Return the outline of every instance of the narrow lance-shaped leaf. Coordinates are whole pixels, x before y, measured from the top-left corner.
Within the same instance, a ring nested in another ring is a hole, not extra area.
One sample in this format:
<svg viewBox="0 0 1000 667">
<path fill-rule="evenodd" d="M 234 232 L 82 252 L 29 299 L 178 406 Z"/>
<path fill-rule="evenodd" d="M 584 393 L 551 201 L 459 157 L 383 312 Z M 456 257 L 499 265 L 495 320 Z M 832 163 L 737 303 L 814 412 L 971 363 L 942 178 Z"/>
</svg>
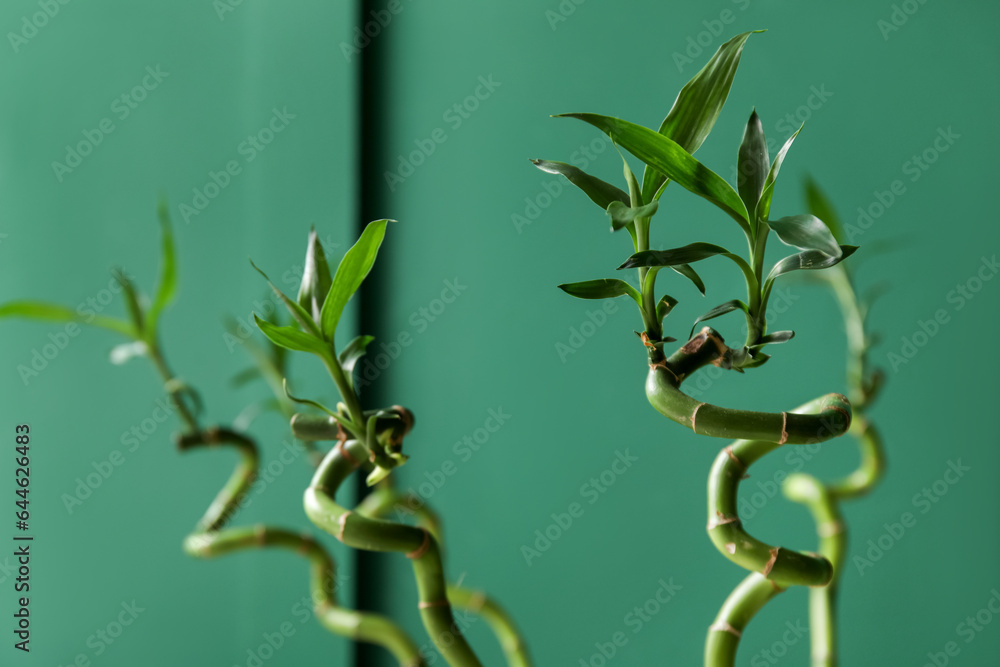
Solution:
<svg viewBox="0 0 1000 667">
<path fill-rule="evenodd" d="M 611 227 L 613 231 L 633 225 L 637 218 L 651 218 L 656 212 L 658 208 L 658 202 L 654 201 L 647 205 L 635 208 L 629 207 L 617 201 L 613 201 L 608 207 L 606 212 L 611 220 Z"/>
<path fill-rule="evenodd" d="M 825 253 L 814 250 L 808 250 L 785 258 L 776 263 L 765 282 L 765 290 L 769 289 L 769 285 L 779 276 L 797 270 L 816 270 L 828 268 L 837 264 L 849 257 L 857 250 L 858 246 L 843 245 L 840 246 L 841 256 L 831 256 Z"/>
<path fill-rule="evenodd" d="M 627 295 L 634 299 L 637 303 L 641 303 L 641 297 L 636 289 L 624 281 L 617 279 L 598 279 L 594 280 L 559 285 L 558 287 L 571 296 L 583 299 L 599 299 L 612 298 Z"/>
<path fill-rule="evenodd" d="M 800 128 L 788 138 L 773 160 L 762 190 L 761 196 L 757 205 L 756 216 L 758 220 L 767 220 L 769 215 L 770 208 L 773 195 L 773 190 L 782 164 L 789 149 L 802 128 L 800 125 Z"/>
<path fill-rule="evenodd" d="M 331 358 L 328 344 L 321 339 L 290 326 L 279 326 L 258 317 L 255 312 L 254 318 L 257 325 L 265 336 L 274 344 L 295 351 L 301 351 L 313 353 L 325 359 Z"/>
<path fill-rule="evenodd" d="M 645 127 L 617 118 L 587 113 L 575 113 L 558 116 L 575 118 L 593 125 L 606 133 L 620 145 L 644 162 L 658 170 L 688 190 L 711 201 L 736 220 L 748 235 L 751 234 L 746 208 L 736 191 L 723 179 L 697 160 L 674 141 Z"/>
<path fill-rule="evenodd" d="M 709 61 L 681 90 L 659 129 L 659 133 L 668 137 L 690 153 L 695 153 L 710 133 L 727 99 L 745 44 L 751 33 L 747 32 L 734 37 L 720 47 Z M 665 182 L 664 175 L 647 166 L 643 176 L 642 191 L 644 199 L 648 201 Z"/>
<path fill-rule="evenodd" d="M 806 199 L 809 212 L 824 222 L 838 242 L 843 242 L 845 239 L 842 225 L 831 202 L 811 177 L 807 178 L 805 186 Z"/>
<path fill-rule="evenodd" d="M 832 257 L 838 257 L 841 253 L 840 247 L 827 225 L 822 220 L 812 215 L 805 214 L 781 218 L 777 220 L 768 221 L 767 225 L 776 233 L 781 241 L 787 245 L 805 250 L 815 250 Z"/>
<path fill-rule="evenodd" d="M 534 159 L 530 161 L 538 168 L 544 172 L 564 176 L 573 184 L 584 192 L 592 201 L 605 210 L 612 201 L 619 201 L 627 206 L 631 203 L 628 194 L 617 187 L 591 175 L 576 167 L 562 162 Z"/>
<path fill-rule="evenodd" d="M 98 315 L 82 315 L 76 311 L 57 304 L 33 301 L 15 301 L 0 305 L 0 318 L 20 318 L 32 320 L 63 322 L 76 322 L 106 329 L 133 339 L 138 339 L 139 335 L 134 326 L 127 322 L 114 318 Z"/>
<path fill-rule="evenodd" d="M 698 242 L 681 247 L 665 250 L 649 250 L 636 253 L 627 259 L 618 269 L 627 269 L 641 267 L 671 267 L 683 264 L 687 264 L 705 259 L 713 256 L 730 254 L 726 248 L 712 244 Z"/>
<path fill-rule="evenodd" d="M 679 302 L 670 295 L 664 295 L 657 304 L 656 309 L 656 318 L 661 322 L 677 304 Z"/>
<path fill-rule="evenodd" d="M 287 379 L 283 379 L 282 385 L 286 396 L 291 401 L 316 408 L 335 418 L 339 418 L 339 415 L 322 404 L 315 401 L 294 396 L 289 389 Z"/>
<path fill-rule="evenodd" d="M 352 297 L 370 271 L 384 237 L 388 218 L 371 222 L 365 228 L 357 242 L 348 250 L 339 265 L 321 311 L 321 333 L 331 342 L 347 301 Z"/>
<path fill-rule="evenodd" d="M 706 287 L 703 281 L 695 270 L 689 264 L 682 264 L 669 267 L 679 274 L 689 279 L 695 286 L 703 296 L 706 294 Z"/>
<path fill-rule="evenodd" d="M 282 292 L 273 284 L 265 273 L 250 260 L 252 266 L 265 280 L 293 317 L 301 326 L 304 331 L 317 337 L 321 337 L 319 329 L 309 313 L 298 303 L 293 301 Z"/>
<path fill-rule="evenodd" d="M 167 203 L 161 200 L 158 206 L 158 216 L 161 227 L 161 247 L 160 276 L 156 294 L 147 314 L 145 328 L 151 335 L 155 336 L 156 328 L 160 313 L 172 302 L 176 294 L 177 282 L 176 256 L 174 238 Z"/>
<path fill-rule="evenodd" d="M 339 355 L 339 362 L 347 377 L 350 378 L 356 364 L 365 354 L 367 346 L 374 341 L 374 337 L 369 335 L 363 335 L 357 337 L 350 342 Z"/>
<path fill-rule="evenodd" d="M 327 263 L 324 250 L 314 228 L 310 230 L 302 280 L 297 297 L 298 304 L 310 314 L 314 320 L 319 321 L 321 308 L 331 287 L 332 281 L 329 267 Z"/>
<path fill-rule="evenodd" d="M 783 343 L 794 338 L 795 334 L 794 331 L 788 330 L 784 330 L 771 333 L 764 336 L 759 339 L 759 344 L 754 348 L 758 348 L 768 344 L 774 344 Z"/>
<path fill-rule="evenodd" d="M 737 181 L 739 194 L 748 212 L 755 212 L 769 171 L 769 156 L 765 137 L 759 117 L 754 110 L 750 116 L 738 154 L 737 167 Z M 751 227 L 756 228 L 756 218 L 751 221 Z"/>
<path fill-rule="evenodd" d="M 738 310 L 748 313 L 748 306 L 738 299 L 734 299 L 713 308 L 696 319 L 692 327 L 689 337 L 693 334 L 695 328 L 699 323 L 716 318 L 727 313 Z"/>
</svg>

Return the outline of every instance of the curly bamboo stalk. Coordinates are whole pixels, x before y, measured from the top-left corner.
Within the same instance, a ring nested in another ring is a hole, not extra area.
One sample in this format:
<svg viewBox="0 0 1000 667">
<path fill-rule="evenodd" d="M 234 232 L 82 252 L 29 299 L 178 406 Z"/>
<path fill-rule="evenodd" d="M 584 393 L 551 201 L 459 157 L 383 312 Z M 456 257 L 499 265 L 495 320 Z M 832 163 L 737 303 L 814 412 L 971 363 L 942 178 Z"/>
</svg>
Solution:
<svg viewBox="0 0 1000 667">
<path fill-rule="evenodd" d="M 709 630 L 706 641 L 705 664 L 711 667 L 734 666 L 739 640 L 747 623 L 770 599 L 790 585 L 825 586 L 833 577 L 833 566 L 826 556 L 816 553 L 804 553 L 765 543 L 753 537 L 743 529 L 737 510 L 738 487 L 750 466 L 765 455 L 786 444 L 806 444 L 820 442 L 843 435 L 851 425 L 851 404 L 844 395 L 833 393 L 815 399 L 790 412 L 770 413 L 731 409 L 700 402 L 682 393 L 681 382 L 708 363 L 726 367 L 733 353 L 713 329 L 707 327 L 666 360 L 658 347 L 652 347 L 646 386 L 647 399 L 659 412 L 699 434 L 738 439 L 720 452 L 713 465 L 708 482 L 708 534 L 720 553 L 736 564 L 753 572 L 729 596 Z"/>
<path fill-rule="evenodd" d="M 405 667 L 422 667 L 426 665 L 416 645 L 397 624 L 379 615 L 350 610 L 338 605 L 335 587 L 336 575 L 335 564 L 328 552 L 310 535 L 262 524 L 223 529 L 229 518 L 233 516 L 257 475 L 259 457 L 256 443 L 246 436 L 224 428 L 213 428 L 183 435 L 178 438 L 178 447 L 183 451 L 204 447 L 227 445 L 236 449 L 240 456 L 236 469 L 184 543 L 186 554 L 202 558 L 213 558 L 236 551 L 270 547 L 287 549 L 305 557 L 311 564 L 310 589 L 317 620 L 330 631 L 353 640 L 365 641 L 383 646 Z"/>
<path fill-rule="evenodd" d="M 307 516 L 317 525 L 351 547 L 374 551 L 403 552 L 413 565 L 419 599 L 418 608 L 427 631 L 438 650 L 452 667 L 481 667 L 480 663 L 454 620 L 445 582 L 440 546 L 429 530 L 383 520 L 373 519 L 339 505 L 335 500 L 336 492 L 344 481 L 358 469 L 368 456 L 368 448 L 358 440 L 342 440 L 325 457 L 304 494 L 304 505 Z M 292 421 L 294 431 L 297 420 Z"/>
<path fill-rule="evenodd" d="M 849 432 L 858 441 L 861 457 L 858 468 L 840 480 L 825 483 L 810 475 L 800 473 L 788 476 L 783 485 L 783 493 L 790 499 L 805 505 L 812 515 L 816 524 L 820 553 L 830 560 L 833 570 L 830 584 L 824 588 L 811 590 L 809 600 L 811 648 L 811 663 L 813 667 L 836 667 L 838 662 L 836 610 L 839 585 L 847 548 L 847 533 L 840 510 L 840 502 L 864 495 L 874 487 L 884 473 L 885 465 L 881 436 L 865 415 L 880 385 L 880 373 L 869 373 L 867 361 L 868 342 L 865 331 L 864 316 L 847 270 L 839 266 L 837 271 L 828 275 L 844 317 L 848 343 L 848 384 L 857 416 Z"/>
<path fill-rule="evenodd" d="M 450 583 L 447 587 L 448 598 L 456 607 L 480 616 L 487 622 L 500 644 L 509 667 L 531 667 L 532 663 L 528 651 L 527 645 L 513 620 L 501 606 L 484 592 L 470 589 Z M 364 499 L 356 508 L 357 512 L 371 518 L 381 518 L 394 509 L 401 509 L 414 515 L 417 525 L 429 531 L 443 548 L 444 543 L 439 516 L 425 502 L 412 494 L 400 493 L 385 481 L 381 487 Z"/>
</svg>

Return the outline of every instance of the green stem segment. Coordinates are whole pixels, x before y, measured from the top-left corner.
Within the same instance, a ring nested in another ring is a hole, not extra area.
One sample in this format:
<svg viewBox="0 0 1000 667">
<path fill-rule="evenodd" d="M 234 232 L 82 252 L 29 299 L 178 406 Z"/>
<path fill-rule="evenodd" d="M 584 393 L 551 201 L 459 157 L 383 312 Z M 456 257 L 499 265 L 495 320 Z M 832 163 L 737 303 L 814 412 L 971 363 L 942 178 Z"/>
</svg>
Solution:
<svg viewBox="0 0 1000 667">
<path fill-rule="evenodd" d="M 740 636 L 747 623 L 776 593 L 791 585 L 822 587 L 832 580 L 834 567 L 822 554 L 803 553 L 767 544 L 749 535 L 743 528 L 737 511 L 738 487 L 751 465 L 767 454 L 786 444 L 812 444 L 841 436 L 850 428 L 852 412 L 848 399 L 840 394 L 827 394 L 788 412 L 770 413 L 725 408 L 697 401 L 681 391 L 681 383 L 708 363 L 730 369 L 734 353 L 713 329 L 706 327 L 667 359 L 657 347 L 650 350 L 650 366 L 646 384 L 646 395 L 653 407 L 669 418 L 699 434 L 738 440 L 721 451 L 711 470 L 708 486 L 708 533 L 715 546 L 731 561 L 753 572 L 729 596 L 706 638 L 705 664 L 711 667 L 731 667 L 734 663 Z"/>
<path fill-rule="evenodd" d="M 398 625 L 381 616 L 349 610 L 339 605 L 336 596 L 336 571 L 334 562 L 328 553 L 312 536 L 261 524 L 243 527 L 222 529 L 236 512 L 257 475 L 259 456 L 255 442 L 243 435 L 227 429 L 212 428 L 183 435 L 177 441 L 182 451 L 203 447 L 225 445 L 235 448 L 240 456 L 236 469 L 184 543 L 184 549 L 190 555 L 202 558 L 213 558 L 237 551 L 270 547 L 287 549 L 305 557 L 311 564 L 310 588 L 316 616 L 319 622 L 330 631 L 353 640 L 370 642 L 385 647 L 403 667 L 425 667 L 426 663 L 415 644 Z"/>
<path fill-rule="evenodd" d="M 532 663 L 528 651 L 527 645 L 513 620 L 499 604 L 481 591 L 475 591 L 449 583 L 447 588 L 449 601 L 456 607 L 480 616 L 485 620 L 500 643 L 509 667 L 531 667 Z M 387 485 L 381 487 L 362 501 L 355 510 L 374 519 L 382 517 L 392 510 L 412 514 L 419 526 L 429 531 L 439 544 L 444 545 L 439 517 L 426 504 L 421 498 L 412 494 L 402 494 Z"/>
<path fill-rule="evenodd" d="M 840 510 L 840 502 L 864 495 L 874 487 L 884 473 L 885 463 L 881 438 L 877 430 L 868 420 L 865 413 L 879 388 L 881 375 L 877 371 L 869 376 L 864 316 L 847 270 L 839 267 L 828 276 L 844 316 L 848 345 L 847 377 L 849 390 L 857 415 L 849 431 L 859 443 L 861 461 L 857 469 L 842 479 L 827 484 L 806 474 L 791 475 L 784 481 L 783 492 L 790 499 L 805 505 L 812 515 L 816 524 L 820 552 L 832 563 L 833 575 L 828 587 L 811 590 L 809 602 L 810 613 L 811 663 L 813 667 L 835 667 L 838 663 L 836 610 L 838 590 L 847 548 L 847 534 Z"/>
<path fill-rule="evenodd" d="M 784 589 L 776 586 L 774 582 L 757 573 L 750 573 L 728 597 L 708 632 L 705 650 L 705 665 L 713 667 L 733 667 L 736 663 L 736 656 L 739 642 L 743 632 L 750 621 L 763 606 Z"/>
<path fill-rule="evenodd" d="M 352 439 L 341 443 L 327 454 L 317 471 L 304 495 L 304 505 L 306 513 L 312 521 L 348 546 L 367 550 L 402 552 L 412 561 L 417 584 L 420 614 L 427 630 L 439 652 L 452 667 L 480 667 L 480 663 L 454 620 L 445 583 L 440 548 L 437 541 L 428 530 L 401 524 L 369 518 L 360 513 L 350 511 L 336 503 L 335 496 L 340 486 L 361 464 L 367 455 L 367 450 L 361 442 Z"/>
</svg>

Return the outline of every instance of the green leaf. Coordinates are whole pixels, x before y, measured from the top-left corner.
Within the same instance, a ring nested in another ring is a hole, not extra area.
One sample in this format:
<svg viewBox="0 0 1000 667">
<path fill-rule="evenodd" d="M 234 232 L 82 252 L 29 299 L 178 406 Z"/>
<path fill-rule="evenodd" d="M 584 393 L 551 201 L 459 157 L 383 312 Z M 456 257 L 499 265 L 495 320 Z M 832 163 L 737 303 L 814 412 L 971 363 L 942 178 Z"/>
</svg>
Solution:
<svg viewBox="0 0 1000 667">
<path fill-rule="evenodd" d="M 757 220 L 767 220 L 769 215 L 774 186 L 784 159 L 787 153 L 802 127 L 802 126 L 788 138 L 773 160 L 765 182 L 761 196 L 757 205 L 756 216 Z"/>
<path fill-rule="evenodd" d="M 728 250 L 720 246 L 698 242 L 681 247 L 665 250 L 648 250 L 635 253 L 624 262 L 618 269 L 627 269 L 641 267 L 671 267 L 683 264 L 687 264 L 718 255 L 730 254 Z"/>
<path fill-rule="evenodd" d="M 579 188 L 597 205 L 606 210 L 609 204 L 614 201 L 618 201 L 626 205 L 630 205 L 630 199 L 627 193 L 615 186 L 588 174 L 577 167 L 561 162 L 534 159 L 530 161 L 538 168 L 544 172 L 564 176 L 573 184 Z"/>
<path fill-rule="evenodd" d="M 676 305 L 677 305 L 678 301 L 669 295 L 664 295 L 657 304 L 656 309 L 656 318 L 662 323 L 663 320 Z"/>
<path fill-rule="evenodd" d="M 175 297 L 177 289 L 177 277 L 175 244 L 168 207 L 166 201 L 161 200 L 158 205 L 158 216 L 161 227 L 161 250 L 160 275 L 157 291 L 146 317 L 145 329 L 150 335 L 155 337 L 157 324 L 160 313 L 172 302 Z"/>
<path fill-rule="evenodd" d="M 367 346 L 374 340 L 374 337 L 369 335 L 363 335 L 357 337 L 350 342 L 339 355 L 339 362 L 346 376 L 350 379 L 352 373 L 357 362 L 365 355 Z"/>
<path fill-rule="evenodd" d="M 681 264 L 679 265 L 669 267 L 679 274 L 689 279 L 704 297 L 706 292 L 706 288 L 704 283 L 697 272 L 688 264 Z"/>
<path fill-rule="evenodd" d="M 298 304 L 304 309 L 311 314 L 313 320 L 319 321 L 321 308 L 331 287 L 332 281 L 324 250 L 314 228 L 310 230 L 303 275 L 297 299 Z"/>
<path fill-rule="evenodd" d="M 329 344 L 321 339 L 290 326 L 278 326 L 260 318 L 254 312 L 254 318 L 257 325 L 267 338 L 276 345 L 295 351 L 311 352 L 325 359 L 331 358 Z"/>
<path fill-rule="evenodd" d="M 330 289 L 322 306 L 320 317 L 322 334 L 329 341 L 333 342 L 336 329 L 347 302 L 357 290 L 370 271 L 384 237 L 388 219 L 382 219 L 368 223 L 357 242 L 349 249 L 339 264 Z"/>
<path fill-rule="evenodd" d="M 293 301 L 282 292 L 272 283 L 268 277 L 251 259 L 250 262 L 252 266 L 266 281 L 273 291 L 279 298 L 293 317 L 301 326 L 304 331 L 311 334 L 315 337 L 323 338 L 318 326 L 309 313 L 298 303 Z"/>
<path fill-rule="evenodd" d="M 641 303 L 641 296 L 636 289 L 624 281 L 617 279 L 598 279 L 594 280 L 559 285 L 558 287 L 571 296 L 583 299 L 598 299 L 613 298 L 628 294 L 637 303 Z"/>
<path fill-rule="evenodd" d="M 769 170 L 769 156 L 765 137 L 759 117 L 754 109 L 749 119 L 741 145 L 738 152 L 737 171 L 737 181 L 739 194 L 748 212 L 755 211 L 763 189 Z M 756 229 L 756 219 L 751 221 L 751 226 Z"/>
<path fill-rule="evenodd" d="M 290 393 L 287 379 L 283 379 L 283 388 L 287 398 L 296 403 L 310 406 L 318 409 L 339 420 L 339 415 L 320 403 L 307 399 L 297 397 Z"/>
<path fill-rule="evenodd" d="M 776 233 L 781 241 L 787 245 L 804 250 L 815 250 L 832 257 L 838 257 L 841 253 L 841 249 L 830 230 L 824 222 L 813 215 L 805 214 L 781 218 L 777 220 L 768 221 L 767 225 Z"/>
<path fill-rule="evenodd" d="M 747 32 L 736 36 L 721 46 L 709 61 L 680 91 L 672 107 L 659 128 L 659 133 L 668 137 L 691 154 L 695 153 L 710 133 L 728 96 L 745 44 L 751 33 Z M 648 167 L 644 172 L 642 188 L 643 197 L 647 201 L 665 183 L 664 175 Z"/>
<path fill-rule="evenodd" d="M 134 326 L 127 322 L 114 318 L 97 315 L 83 315 L 71 309 L 55 304 L 32 301 L 15 301 L 0 305 L 0 318 L 20 318 L 32 320 L 64 322 L 76 322 L 106 329 L 133 339 L 138 339 L 139 335 Z"/>
<path fill-rule="evenodd" d="M 775 344 L 787 342 L 787 341 L 792 339 L 795 335 L 794 331 L 788 330 L 779 331 L 768 334 L 759 339 L 759 342 L 757 347 L 769 344 Z"/>
<path fill-rule="evenodd" d="M 841 243 L 844 239 L 843 227 L 831 202 L 811 177 L 807 177 L 805 188 L 806 199 L 809 212 L 824 222 L 828 227 L 836 240 Z"/>
<path fill-rule="evenodd" d="M 629 207 L 617 201 L 613 201 L 607 208 L 606 212 L 611 220 L 611 227 L 613 231 L 632 225 L 637 218 L 651 218 L 656 212 L 658 208 L 658 202 L 654 201 L 647 205 L 634 208 Z"/>
<path fill-rule="evenodd" d="M 736 191 L 722 178 L 706 167 L 671 139 L 639 125 L 616 118 L 588 113 L 572 113 L 559 116 L 575 118 L 593 125 L 606 133 L 615 141 L 641 160 L 692 192 L 707 199 L 718 206 L 736 220 L 748 235 L 751 233 L 746 208 Z"/>
<path fill-rule="evenodd" d="M 738 299 L 734 299 L 713 308 L 696 319 L 689 335 L 689 339 L 693 334 L 695 327 L 701 322 L 713 319 L 735 310 L 742 310 L 746 315 L 748 312 L 748 306 Z"/>
<path fill-rule="evenodd" d="M 119 282 L 122 288 L 127 309 L 131 320 L 140 336 L 148 332 L 144 331 L 146 322 L 143 316 L 141 307 L 139 303 L 139 295 L 131 281 L 127 277 L 123 270 L 117 270 L 112 273 Z M 154 334 L 153 330 L 149 330 L 148 334 Z"/>
<path fill-rule="evenodd" d="M 857 246 L 840 245 L 841 256 L 832 256 L 816 250 L 808 250 L 785 258 L 776 263 L 769 274 L 765 283 L 765 290 L 769 290 L 770 284 L 779 276 L 797 270 L 817 270 L 832 267 L 852 255 L 858 248 Z"/>
</svg>

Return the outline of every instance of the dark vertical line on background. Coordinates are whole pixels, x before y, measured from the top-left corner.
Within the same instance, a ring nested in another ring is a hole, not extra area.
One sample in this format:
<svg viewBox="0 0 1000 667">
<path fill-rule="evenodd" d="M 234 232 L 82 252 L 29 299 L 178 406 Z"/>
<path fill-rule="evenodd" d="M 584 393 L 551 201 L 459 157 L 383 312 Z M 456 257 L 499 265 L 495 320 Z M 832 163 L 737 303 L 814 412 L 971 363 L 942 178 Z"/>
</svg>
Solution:
<svg viewBox="0 0 1000 667">
<path fill-rule="evenodd" d="M 356 54 L 358 70 L 356 104 L 358 134 L 355 146 L 357 153 L 357 217 L 354 235 L 356 239 L 369 221 L 387 217 L 380 204 L 379 174 L 383 117 L 380 110 L 384 108 L 384 64 L 382 40 L 375 37 Z M 380 303 L 385 281 L 384 263 L 377 262 L 359 290 L 359 334 L 379 336 L 384 328 L 380 309 L 374 305 Z M 378 581 L 379 562 L 376 553 L 353 549 L 356 575 L 355 586 L 357 603 L 360 610 L 374 610 L 378 607 L 379 592 L 373 582 Z M 363 642 L 355 642 L 354 663 L 358 667 L 380 664 L 384 650 Z M 377 0 L 358 0 L 356 7 L 355 25 L 363 31 L 367 19 L 371 16 Z M 361 397 L 365 409 L 372 407 L 382 398 L 377 388 L 369 386 Z M 364 474 L 356 475 L 356 491 L 358 500 L 368 492 Z M 353 25 L 348 39 L 353 41 L 355 33 Z"/>
</svg>

